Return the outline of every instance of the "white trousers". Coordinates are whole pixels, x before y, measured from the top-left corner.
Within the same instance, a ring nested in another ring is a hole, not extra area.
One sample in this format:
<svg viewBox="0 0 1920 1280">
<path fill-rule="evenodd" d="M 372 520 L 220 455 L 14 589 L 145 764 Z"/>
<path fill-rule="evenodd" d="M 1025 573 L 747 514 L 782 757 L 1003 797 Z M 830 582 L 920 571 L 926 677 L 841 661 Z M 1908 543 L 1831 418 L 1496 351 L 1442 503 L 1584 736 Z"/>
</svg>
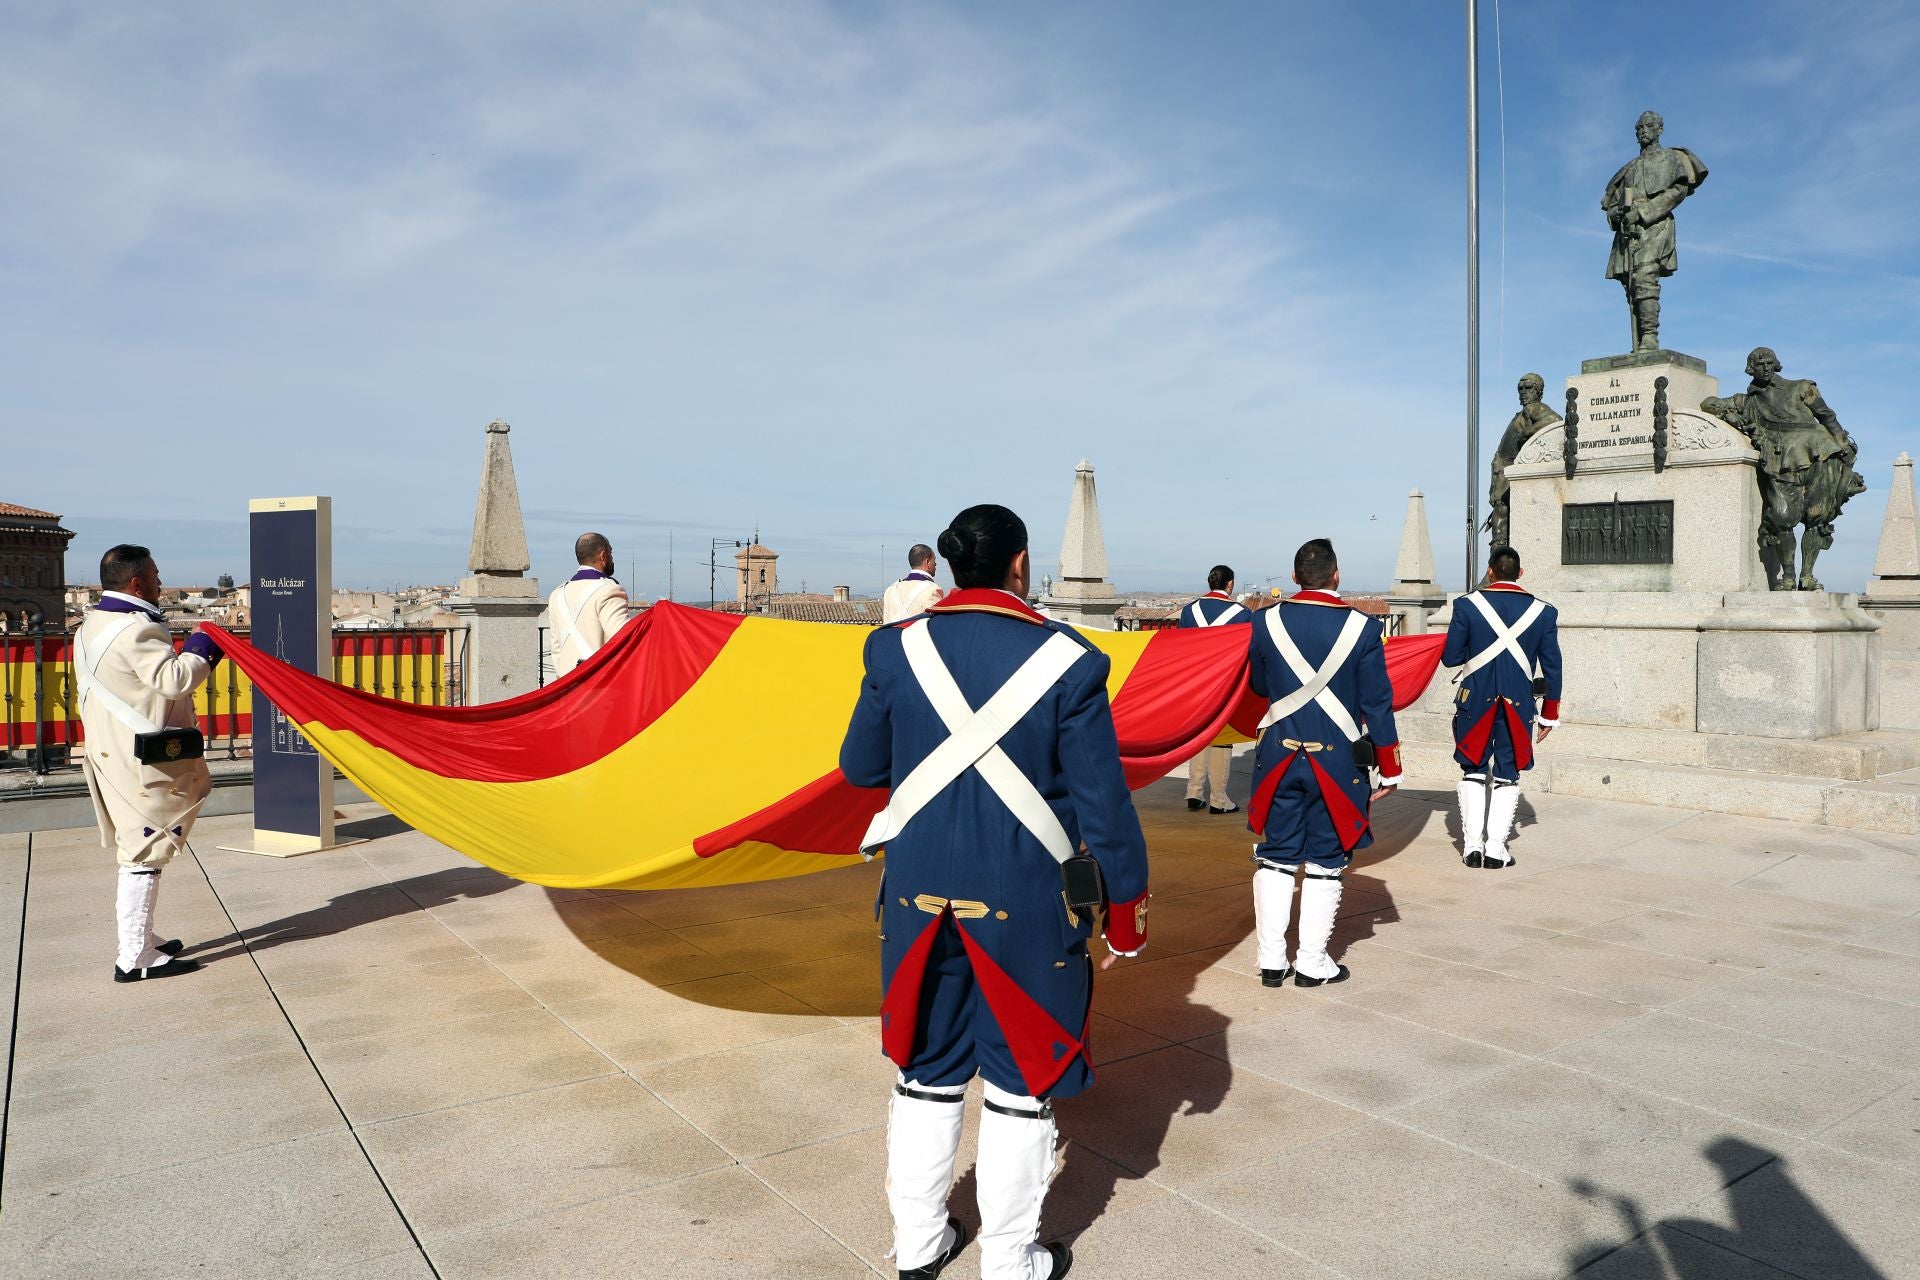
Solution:
<svg viewBox="0 0 1920 1280">
<path fill-rule="evenodd" d="M 1290 967 L 1309 978 L 1326 979 L 1336 975 L 1339 967 L 1327 950 L 1337 917 L 1341 894 L 1340 872 L 1329 873 L 1309 863 L 1299 880 L 1299 907 L 1296 949 L 1289 966 L 1285 937 L 1292 913 L 1297 865 L 1261 863 L 1254 875 L 1257 950 L 1261 969 L 1284 970 Z"/>
<path fill-rule="evenodd" d="M 1293 911 L 1296 872 L 1261 863 L 1253 875 L 1256 937 L 1259 968 L 1266 970 L 1286 971 L 1290 966 L 1286 938 Z"/>
<path fill-rule="evenodd" d="M 1052 1271 L 1051 1255 L 1037 1241 L 1043 1202 L 1057 1165 L 1055 1125 L 1051 1107 L 1031 1097 L 1010 1094 L 987 1082 L 981 1122 L 977 1168 L 977 1198 L 981 1217 L 980 1262 L 982 1280 L 1046 1280 Z"/>
<path fill-rule="evenodd" d="M 928 1087 L 902 1078 L 891 1099 L 889 1115 L 887 1192 L 895 1229 L 894 1256 L 898 1269 L 907 1270 L 932 1263 L 951 1243 L 948 1233 L 948 1198 L 964 1114 L 964 1086 Z"/>
<path fill-rule="evenodd" d="M 1488 805 L 1486 860 L 1496 863 L 1506 863 L 1512 860 L 1508 847 L 1520 797 L 1520 788 L 1517 783 L 1496 781 Z"/>
<path fill-rule="evenodd" d="M 1457 795 L 1462 826 L 1462 856 L 1484 851 L 1486 844 L 1487 790 L 1484 780 L 1470 775 L 1457 784 Z"/>
<path fill-rule="evenodd" d="M 1337 975 L 1340 966 L 1328 955 L 1328 947 L 1337 916 L 1342 893 L 1342 882 L 1337 872 L 1330 875 L 1318 874 L 1310 868 L 1303 873 L 1301 884 L 1297 949 L 1294 964 L 1297 972 L 1309 978 L 1328 979 Z"/>
<path fill-rule="evenodd" d="M 1208 799 L 1213 808 L 1233 808 L 1228 789 L 1232 758 L 1232 748 L 1227 746 L 1210 746 L 1190 761 L 1189 765 L 1186 798 L 1193 800 Z"/>
<path fill-rule="evenodd" d="M 125 972 L 150 967 L 168 959 L 155 945 L 160 941 L 152 926 L 160 879 L 159 869 L 122 866 L 118 868 L 116 915 L 116 966 Z"/>
<path fill-rule="evenodd" d="M 987 1083 L 976 1167 L 981 1277 L 985 1280 L 1044 1280 L 1051 1272 L 1051 1254 L 1037 1243 L 1042 1204 L 1056 1168 L 1056 1130 L 1050 1106 L 1031 1097 L 1011 1094 Z M 929 1264 L 950 1247 L 948 1200 L 964 1114 L 964 1087 L 928 1087 L 902 1078 L 890 1102 L 887 1193 L 895 1227 L 894 1263 L 902 1271 Z"/>
</svg>

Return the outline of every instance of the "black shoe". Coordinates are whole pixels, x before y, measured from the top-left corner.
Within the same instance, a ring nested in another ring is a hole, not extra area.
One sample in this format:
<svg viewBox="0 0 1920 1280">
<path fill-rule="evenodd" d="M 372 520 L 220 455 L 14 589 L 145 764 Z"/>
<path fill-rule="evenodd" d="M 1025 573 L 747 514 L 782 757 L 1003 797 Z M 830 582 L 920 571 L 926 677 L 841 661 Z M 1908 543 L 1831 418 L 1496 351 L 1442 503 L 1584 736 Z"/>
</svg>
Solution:
<svg viewBox="0 0 1920 1280">
<path fill-rule="evenodd" d="M 116 965 L 114 969 L 114 982 L 127 983 L 169 977 L 198 971 L 201 966 L 197 960 L 190 959 L 182 960 L 174 959 L 162 964 L 131 970 L 123 970 Z"/>
<path fill-rule="evenodd" d="M 1186 806 L 1189 811 L 1197 811 L 1202 808 L 1205 802 L 1201 799 L 1189 797 L 1186 801 Z"/>
<path fill-rule="evenodd" d="M 1505 861 L 1499 861 L 1489 857 L 1483 860 L 1481 865 L 1482 869 L 1493 870 L 1505 869 L 1516 865 L 1517 859 L 1510 857 Z"/>
<path fill-rule="evenodd" d="M 971 1237 L 966 1227 L 956 1219 L 949 1218 L 949 1224 L 955 1235 L 953 1243 L 936 1259 L 922 1266 L 898 1271 L 899 1280 L 931 1280 L 953 1261 L 970 1241 Z"/>
<path fill-rule="evenodd" d="M 1064 1280 L 1071 1268 L 1073 1260 L 1071 1250 L 1066 1244 L 1056 1242 L 1045 1245 L 1053 1260 L 1053 1268 L 1049 1274 L 1049 1280 Z"/>
<path fill-rule="evenodd" d="M 184 943 L 179 939 L 172 939 L 155 944 L 155 949 L 169 956 L 177 956 L 184 948 Z"/>
<path fill-rule="evenodd" d="M 1271 988 L 1283 987 L 1289 975 L 1292 971 L 1290 967 L 1277 970 L 1261 969 L 1261 981 L 1263 986 Z"/>
<path fill-rule="evenodd" d="M 1220 807 L 1209 806 L 1209 810 L 1210 814 L 1218 815 L 1238 812 L 1238 806 Z"/>
<path fill-rule="evenodd" d="M 1316 987 L 1322 985 L 1344 982 L 1350 977 L 1350 969 L 1344 965 L 1339 965 L 1336 974 L 1331 977 L 1324 979 L 1311 978 L 1297 971 L 1294 976 L 1295 985 L 1301 987 Z"/>
<path fill-rule="evenodd" d="M 1464 867 L 1471 869 L 1481 869 L 1484 861 L 1482 851 L 1475 850 L 1465 854 L 1463 858 Z"/>
</svg>

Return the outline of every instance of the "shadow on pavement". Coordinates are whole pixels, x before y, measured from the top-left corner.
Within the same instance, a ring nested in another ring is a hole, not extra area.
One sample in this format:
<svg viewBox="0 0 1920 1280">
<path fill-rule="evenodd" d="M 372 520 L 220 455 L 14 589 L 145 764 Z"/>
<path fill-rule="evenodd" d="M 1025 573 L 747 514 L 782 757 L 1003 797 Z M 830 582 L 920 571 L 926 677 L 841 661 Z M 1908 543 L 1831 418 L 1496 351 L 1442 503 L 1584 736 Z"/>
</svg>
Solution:
<svg viewBox="0 0 1920 1280">
<path fill-rule="evenodd" d="M 264 950 L 301 939 L 338 933 L 461 900 L 482 898 L 513 888 L 518 882 L 499 875 L 477 874 L 471 868 L 452 868 L 397 881 L 368 886 L 335 897 L 322 905 L 244 930 L 245 947 L 240 934 L 230 934 L 185 948 L 182 954 L 209 964 L 243 954 L 247 949 Z"/>
<path fill-rule="evenodd" d="M 1575 1246 L 1566 1259 L 1572 1273 L 1614 1280 L 1715 1280 L 1750 1270 L 1757 1275 L 1819 1276 L 1822 1280 L 1888 1280 L 1887 1274 L 1870 1262 L 1835 1222 L 1805 1192 L 1790 1174 L 1785 1156 L 1738 1138 L 1724 1137 L 1703 1148 L 1703 1155 L 1719 1169 L 1732 1227 L 1691 1217 L 1649 1221 L 1634 1198 L 1609 1192 L 1580 1180 L 1570 1186 L 1582 1196 L 1611 1202 L 1633 1239 L 1614 1250 L 1592 1242 Z"/>
<path fill-rule="evenodd" d="M 393 814 L 382 813 L 362 819 L 339 824 L 335 828 L 336 839 L 374 840 L 389 836 L 402 834 L 415 830 L 412 826 Z"/>
<path fill-rule="evenodd" d="M 1044 1239 L 1078 1235 L 1103 1215 L 1127 1183 L 1145 1179 L 1161 1166 L 1161 1152 L 1176 1119 L 1217 1111 L 1231 1091 L 1234 1069 L 1228 1060 L 1181 1048 L 1177 1070 L 1129 1070 L 1123 1061 L 1100 1069 L 1116 1081 L 1056 1106 L 1061 1135 L 1070 1146 L 1084 1149 L 1093 1158 L 1068 1158 L 1045 1203 Z M 1346 877 L 1351 906 L 1337 924 L 1331 949 L 1336 958 L 1399 917 L 1386 881 L 1366 870 L 1404 850 L 1423 831 L 1434 805 L 1451 801 L 1451 794 L 1406 792 L 1398 803 L 1420 799 L 1421 808 L 1383 809 L 1374 844 L 1362 854 Z M 1203 857 L 1232 848 L 1231 860 L 1242 860 L 1251 844 L 1240 820 L 1192 829 L 1179 782 L 1167 780 L 1135 793 L 1152 850 L 1158 838 L 1168 857 L 1190 855 L 1194 830 L 1206 831 Z M 1182 963 L 1181 956 L 1152 957 L 1151 936 L 1146 959 L 1133 964 L 1166 964 L 1150 988 L 1157 1024 L 1179 1026 L 1178 1042 L 1186 1043 L 1229 1032 L 1233 1018 L 1193 997 L 1205 965 Z M 801 998 L 824 1013 L 845 1017 L 875 1016 L 880 998 L 877 945 L 814 964 L 832 970 L 834 980 L 819 991 L 803 990 Z M 742 972 L 767 969 L 766 942 L 746 920 L 739 929 L 716 933 L 702 927 L 699 948 Z M 1207 952 L 1239 946 L 1252 931 L 1251 862 L 1246 860 L 1245 909 L 1205 925 L 1215 931 L 1187 941 Z M 784 1012 L 789 1008 L 780 992 L 766 988 L 766 1008 L 756 1007 L 755 990 L 743 983 L 715 992 L 715 984 L 700 983 L 685 997 L 743 1012 Z M 576 932 L 579 941 L 611 963 L 643 977 L 657 954 L 626 937 L 597 938 Z M 951 1212 L 976 1229 L 975 1174 L 969 1167 L 950 1197 Z M 766 885 L 746 884 L 702 893 L 766 894 Z M 1125 1009 L 1106 1004 L 1096 995 L 1095 1010 L 1125 1022 Z M 1125 978 L 1127 968 L 1096 976 L 1095 986 Z M 1258 984 L 1258 977 L 1232 973 L 1229 980 Z M 1237 770 L 1238 793 L 1246 791 L 1246 775 Z"/>
</svg>

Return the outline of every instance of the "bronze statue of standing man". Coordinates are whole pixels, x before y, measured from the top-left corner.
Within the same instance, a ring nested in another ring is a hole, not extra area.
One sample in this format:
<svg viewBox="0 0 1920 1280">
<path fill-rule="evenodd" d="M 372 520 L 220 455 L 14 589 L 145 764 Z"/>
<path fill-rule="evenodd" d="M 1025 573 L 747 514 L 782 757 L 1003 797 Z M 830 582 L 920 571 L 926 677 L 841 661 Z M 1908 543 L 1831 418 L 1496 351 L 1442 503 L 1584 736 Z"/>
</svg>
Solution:
<svg viewBox="0 0 1920 1280">
<path fill-rule="evenodd" d="M 1643 112 L 1635 125 L 1641 152 L 1618 171 L 1609 182 L 1600 204 L 1615 235 L 1605 275 L 1622 283 L 1630 309 L 1634 352 L 1659 350 L 1660 279 L 1677 271 L 1674 209 L 1706 180 L 1708 170 L 1696 155 L 1683 148 L 1668 148 L 1658 144 L 1664 123 L 1658 112 Z"/>
<path fill-rule="evenodd" d="M 1492 534 L 1492 547 L 1511 546 L 1510 517 L 1510 484 L 1505 475 L 1506 467 L 1516 460 L 1522 447 L 1537 433 L 1562 422 L 1562 417 L 1543 402 L 1545 384 L 1541 375 L 1530 372 L 1521 377 L 1517 386 L 1520 409 L 1511 420 L 1494 455 L 1488 519 L 1485 526 Z"/>
</svg>

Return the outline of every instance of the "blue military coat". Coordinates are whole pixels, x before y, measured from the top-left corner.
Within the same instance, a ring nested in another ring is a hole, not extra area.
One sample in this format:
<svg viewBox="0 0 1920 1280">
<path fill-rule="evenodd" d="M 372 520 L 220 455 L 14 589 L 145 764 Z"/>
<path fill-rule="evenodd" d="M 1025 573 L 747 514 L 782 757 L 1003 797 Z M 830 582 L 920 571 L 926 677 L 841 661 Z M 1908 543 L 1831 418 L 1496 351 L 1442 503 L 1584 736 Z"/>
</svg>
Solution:
<svg viewBox="0 0 1920 1280">
<path fill-rule="evenodd" d="M 1059 863 L 971 768 L 930 801 L 888 845 L 879 908 L 882 930 L 883 1042 L 889 1057 L 922 1084 L 960 1083 L 976 1073 L 1016 1094 L 1068 1096 L 1092 1083 L 1085 1045 L 1091 994 L 1090 921 L 1065 909 Z M 1054 634 L 1065 631 L 1087 649 L 998 745 L 1046 801 L 1073 843 L 1099 860 L 1112 910 L 1106 930 L 1117 949 L 1133 950 L 1144 933 L 1147 872 L 1144 836 L 1124 778 L 1107 692 L 1109 660 L 1070 629 L 1041 617 L 1009 593 L 977 589 L 954 592 L 920 618 L 875 631 L 865 649 L 865 680 L 840 755 L 841 770 L 855 786 L 896 788 L 950 734 L 908 665 L 902 644 L 905 627 L 922 624 L 970 706 L 981 706 Z"/>
<path fill-rule="evenodd" d="M 1195 628 L 1204 626 L 1235 625 L 1252 622 L 1254 614 L 1230 596 L 1220 592 L 1210 592 L 1182 608 L 1177 623 L 1178 628 Z"/>
<path fill-rule="evenodd" d="M 1312 701 L 1263 731 L 1255 753 L 1253 802 L 1249 805 L 1249 828 L 1262 839 L 1255 849 L 1255 859 L 1291 865 L 1306 861 L 1334 867 L 1345 866 L 1353 850 L 1371 844 L 1367 813 L 1372 783 L 1367 769 L 1356 764 L 1352 744 L 1344 731 L 1318 702 Z M 1283 659 L 1269 628 L 1279 624 L 1315 671 L 1325 664 L 1353 610 L 1334 593 L 1303 591 L 1265 611 L 1252 628 L 1249 683 L 1256 694 L 1274 702 L 1300 689 L 1303 682 Z M 1392 688 L 1385 665 L 1383 624 L 1368 617 L 1356 644 L 1327 684 L 1328 691 L 1373 742 L 1383 783 L 1396 783 L 1400 774 Z"/>
<path fill-rule="evenodd" d="M 1542 602 L 1540 612 L 1516 638 L 1526 666 L 1505 650 L 1460 681 L 1454 697 L 1455 760 L 1466 770 L 1477 770 L 1491 761 L 1497 775 L 1512 778 L 1533 764 L 1531 729 L 1536 719 L 1533 683 L 1536 669 L 1546 685 L 1539 723 L 1557 725 L 1562 687 L 1562 662 L 1557 633 L 1557 609 Z M 1455 601 L 1441 659 L 1443 666 L 1462 667 L 1497 641 L 1488 619 L 1465 596 Z M 1492 582 L 1474 593 L 1485 601 L 1510 629 L 1535 606 L 1535 596 L 1514 582 Z"/>
</svg>

